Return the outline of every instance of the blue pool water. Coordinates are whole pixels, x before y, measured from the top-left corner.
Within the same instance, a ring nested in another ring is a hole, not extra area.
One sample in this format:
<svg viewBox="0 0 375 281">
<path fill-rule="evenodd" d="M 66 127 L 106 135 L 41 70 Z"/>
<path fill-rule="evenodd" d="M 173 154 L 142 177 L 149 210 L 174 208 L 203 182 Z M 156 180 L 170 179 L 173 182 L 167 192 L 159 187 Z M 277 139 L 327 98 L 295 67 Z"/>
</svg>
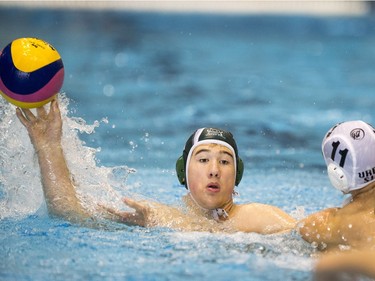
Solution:
<svg viewBox="0 0 375 281">
<path fill-rule="evenodd" d="M 40 37 L 55 46 L 63 58 L 66 76 L 60 101 L 64 119 L 64 145 L 69 163 L 79 185 L 78 189 L 88 209 L 99 202 L 125 209 L 120 200 L 123 196 L 147 198 L 178 206 L 186 190 L 178 185 L 174 170 L 175 161 L 181 152 L 185 141 L 194 129 L 203 126 L 223 127 L 232 131 L 236 137 L 246 169 L 236 202 L 260 202 L 278 206 L 298 218 L 327 207 L 340 205 L 345 198 L 329 185 L 320 151 L 321 138 L 332 125 L 345 120 L 360 119 L 374 124 L 375 25 L 373 17 L 354 17 L 237 16 L 190 14 L 134 13 L 115 11 L 30 10 L 0 8 L 1 49 L 14 39 L 21 37 Z M 38 166 L 26 132 L 16 118 L 14 108 L 1 99 L 0 106 L 0 280 L 276 280 L 312 280 L 315 250 L 295 233 L 272 236 L 264 236 L 252 233 L 218 234 L 191 232 L 183 233 L 161 228 L 146 229 L 109 223 L 104 229 L 90 229 L 48 217 L 45 210 Z"/>
</svg>

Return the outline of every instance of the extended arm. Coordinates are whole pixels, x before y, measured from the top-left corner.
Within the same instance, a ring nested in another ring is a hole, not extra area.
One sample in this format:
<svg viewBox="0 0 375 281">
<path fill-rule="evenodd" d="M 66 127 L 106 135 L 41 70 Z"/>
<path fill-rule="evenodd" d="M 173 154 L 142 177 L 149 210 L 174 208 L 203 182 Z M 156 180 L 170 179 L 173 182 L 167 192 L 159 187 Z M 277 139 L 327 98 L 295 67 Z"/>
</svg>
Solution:
<svg viewBox="0 0 375 281">
<path fill-rule="evenodd" d="M 193 216 L 189 213 L 185 213 L 178 209 L 164 204 L 144 200 L 142 201 L 136 201 L 126 197 L 123 202 L 130 207 L 134 209 L 134 212 L 120 211 L 110 208 L 101 205 L 110 215 L 109 219 L 129 225 L 135 225 L 147 227 L 166 227 L 177 230 L 184 231 L 201 231 L 216 232 L 224 230 L 223 226 L 212 220 L 202 217 Z"/>
<path fill-rule="evenodd" d="M 89 216 L 82 207 L 77 197 L 69 169 L 68 169 L 61 143 L 62 129 L 62 123 L 60 111 L 56 100 L 51 102 L 49 113 L 43 107 L 37 108 L 37 113 L 36 117 L 29 109 L 23 109 L 17 108 L 16 113 L 20 121 L 26 128 L 29 134 L 32 143 L 36 152 L 40 168 L 43 190 L 49 213 L 74 222 L 89 218 Z"/>
</svg>

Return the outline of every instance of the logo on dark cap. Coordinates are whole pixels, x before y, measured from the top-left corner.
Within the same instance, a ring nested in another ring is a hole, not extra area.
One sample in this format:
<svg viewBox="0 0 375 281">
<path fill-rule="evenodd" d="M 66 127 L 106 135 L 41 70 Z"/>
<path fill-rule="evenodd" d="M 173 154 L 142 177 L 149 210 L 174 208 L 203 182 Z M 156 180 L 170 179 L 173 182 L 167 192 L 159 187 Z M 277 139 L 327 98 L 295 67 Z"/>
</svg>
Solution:
<svg viewBox="0 0 375 281">
<path fill-rule="evenodd" d="M 364 138 L 365 134 L 365 132 L 360 128 L 355 128 L 357 129 L 353 129 L 350 133 L 350 136 L 355 140 L 360 140 Z"/>
<path fill-rule="evenodd" d="M 223 134 L 224 132 L 221 130 L 213 128 L 208 128 L 206 131 L 206 136 L 209 137 L 214 137 L 216 136 L 221 138 L 225 138 Z"/>
</svg>

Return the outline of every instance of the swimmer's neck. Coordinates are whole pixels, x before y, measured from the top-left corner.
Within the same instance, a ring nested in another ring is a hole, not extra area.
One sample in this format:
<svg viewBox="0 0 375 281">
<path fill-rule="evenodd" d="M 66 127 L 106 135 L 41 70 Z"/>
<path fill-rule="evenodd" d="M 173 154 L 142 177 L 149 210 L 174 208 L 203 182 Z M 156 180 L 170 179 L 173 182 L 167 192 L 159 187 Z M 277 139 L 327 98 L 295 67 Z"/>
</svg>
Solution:
<svg viewBox="0 0 375 281">
<path fill-rule="evenodd" d="M 353 199 L 351 200 L 357 200 L 360 198 L 365 196 L 366 198 L 370 196 L 371 197 L 375 195 L 375 182 L 373 182 L 363 188 L 360 188 L 362 189 L 352 191 L 351 194 Z"/>
<path fill-rule="evenodd" d="M 193 200 L 189 194 L 183 197 L 184 202 L 187 207 L 193 214 L 206 217 L 206 218 L 213 219 L 213 213 L 214 209 L 206 209 L 200 206 Z M 231 217 L 231 215 L 233 212 L 236 206 L 234 203 L 232 198 L 222 206 L 217 208 L 225 210 L 226 214 L 228 215 L 227 217 L 223 216 L 219 216 L 219 221 L 224 221 Z"/>
</svg>

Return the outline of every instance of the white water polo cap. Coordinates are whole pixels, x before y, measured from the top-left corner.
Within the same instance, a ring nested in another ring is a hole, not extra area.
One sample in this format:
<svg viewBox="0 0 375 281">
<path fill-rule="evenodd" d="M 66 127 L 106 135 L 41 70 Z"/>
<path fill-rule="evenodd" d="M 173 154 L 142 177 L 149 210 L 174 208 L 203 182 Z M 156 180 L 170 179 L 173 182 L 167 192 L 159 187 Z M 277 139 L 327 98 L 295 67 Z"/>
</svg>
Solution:
<svg viewBox="0 0 375 281">
<path fill-rule="evenodd" d="M 370 125 L 362 121 L 349 121 L 338 124 L 329 130 L 322 142 L 322 150 L 326 165 L 329 178 L 334 187 L 345 193 L 360 189 L 367 185 L 371 182 L 375 181 L 375 129 Z"/>
<path fill-rule="evenodd" d="M 176 168 L 177 176 L 181 184 L 183 184 L 188 188 L 187 176 L 187 171 L 188 167 L 187 163 L 189 163 L 192 153 L 197 146 L 203 144 L 213 144 L 213 143 L 222 145 L 228 148 L 232 152 L 234 159 L 236 175 L 235 185 L 238 185 L 242 178 L 244 166 L 242 161 L 238 155 L 238 151 L 237 146 L 232 134 L 229 132 L 221 129 L 213 128 L 201 128 L 197 130 L 190 136 L 185 145 L 182 156 L 179 157 L 176 163 Z"/>
</svg>

